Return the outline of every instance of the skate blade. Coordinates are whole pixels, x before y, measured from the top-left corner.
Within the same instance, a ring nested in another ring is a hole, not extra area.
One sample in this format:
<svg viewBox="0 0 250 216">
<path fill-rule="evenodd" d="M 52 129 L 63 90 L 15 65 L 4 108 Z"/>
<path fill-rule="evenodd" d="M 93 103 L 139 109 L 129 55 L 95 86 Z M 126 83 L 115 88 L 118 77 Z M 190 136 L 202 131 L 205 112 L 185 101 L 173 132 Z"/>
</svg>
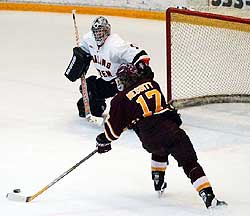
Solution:
<svg viewBox="0 0 250 216">
<path fill-rule="evenodd" d="M 228 205 L 225 201 L 221 201 L 216 199 L 214 203 L 209 207 L 207 208 L 210 209 L 215 209 L 228 206 Z"/>
</svg>

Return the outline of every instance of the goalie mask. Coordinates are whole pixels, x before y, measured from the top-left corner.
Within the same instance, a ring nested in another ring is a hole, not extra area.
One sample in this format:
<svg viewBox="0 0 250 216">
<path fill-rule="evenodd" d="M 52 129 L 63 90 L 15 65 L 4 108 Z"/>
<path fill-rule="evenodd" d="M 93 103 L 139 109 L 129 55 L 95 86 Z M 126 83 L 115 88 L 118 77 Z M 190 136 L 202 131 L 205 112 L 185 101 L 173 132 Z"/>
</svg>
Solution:
<svg viewBox="0 0 250 216">
<path fill-rule="evenodd" d="M 129 63 L 127 64 L 121 64 L 118 69 L 116 74 L 117 76 L 116 80 L 117 89 L 120 91 L 122 91 L 134 84 L 139 80 L 140 80 L 141 76 L 141 75 L 133 64 Z"/>
<path fill-rule="evenodd" d="M 102 16 L 100 16 L 95 19 L 92 24 L 91 30 L 95 39 L 97 46 L 102 46 L 107 38 L 110 34 L 111 30 L 111 26 L 106 18 Z"/>
</svg>

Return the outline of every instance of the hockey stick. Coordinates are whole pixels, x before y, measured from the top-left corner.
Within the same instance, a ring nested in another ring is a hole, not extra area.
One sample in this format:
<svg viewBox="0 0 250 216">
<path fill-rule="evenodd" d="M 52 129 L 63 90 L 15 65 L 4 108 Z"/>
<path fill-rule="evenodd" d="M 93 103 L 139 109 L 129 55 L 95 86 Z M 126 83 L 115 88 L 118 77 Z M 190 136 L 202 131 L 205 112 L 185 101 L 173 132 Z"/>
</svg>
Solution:
<svg viewBox="0 0 250 216">
<path fill-rule="evenodd" d="M 85 111 L 85 113 L 87 121 L 98 124 L 98 125 L 102 125 L 103 121 L 103 118 L 99 117 L 96 117 L 92 115 L 91 114 L 89 100 L 87 88 L 87 84 L 86 79 L 84 73 L 83 74 L 81 77 L 81 80 L 82 94 Z M 78 28 L 76 22 L 76 10 L 72 10 L 73 20 L 75 33 L 76 43 L 76 44 L 78 48 L 80 44 L 79 39 L 79 33 Z"/>
<path fill-rule="evenodd" d="M 93 151 L 88 155 L 80 161 L 73 166 L 58 177 L 53 181 L 43 188 L 33 195 L 27 197 L 20 195 L 17 193 L 8 193 L 6 196 L 8 200 L 22 202 L 30 202 L 38 196 L 44 192 L 49 188 L 60 180 L 67 175 L 81 164 L 87 160 L 95 154 L 98 150 L 96 149 Z"/>
</svg>

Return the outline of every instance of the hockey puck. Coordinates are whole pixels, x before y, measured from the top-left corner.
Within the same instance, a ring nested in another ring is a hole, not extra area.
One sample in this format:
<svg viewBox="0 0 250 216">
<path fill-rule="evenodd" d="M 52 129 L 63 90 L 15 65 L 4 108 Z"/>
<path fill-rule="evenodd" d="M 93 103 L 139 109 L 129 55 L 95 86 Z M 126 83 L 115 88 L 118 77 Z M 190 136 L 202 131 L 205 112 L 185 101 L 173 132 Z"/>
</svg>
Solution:
<svg viewBox="0 0 250 216">
<path fill-rule="evenodd" d="M 13 192 L 16 193 L 20 193 L 22 191 L 19 189 L 14 189 Z"/>
</svg>

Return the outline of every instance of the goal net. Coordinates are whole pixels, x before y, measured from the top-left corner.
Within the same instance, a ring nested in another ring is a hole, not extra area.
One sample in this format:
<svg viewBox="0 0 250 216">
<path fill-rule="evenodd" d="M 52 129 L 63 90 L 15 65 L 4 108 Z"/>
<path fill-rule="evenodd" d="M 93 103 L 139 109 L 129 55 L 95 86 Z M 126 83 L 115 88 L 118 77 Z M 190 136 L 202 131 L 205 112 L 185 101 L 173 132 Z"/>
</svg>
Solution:
<svg viewBox="0 0 250 216">
<path fill-rule="evenodd" d="M 198 12 L 194 11 L 172 8 L 166 10 L 166 39 L 167 61 L 167 99 L 177 107 L 181 107 L 211 103 L 236 102 L 250 102 L 250 19 L 246 19 L 209 13 Z"/>
</svg>

